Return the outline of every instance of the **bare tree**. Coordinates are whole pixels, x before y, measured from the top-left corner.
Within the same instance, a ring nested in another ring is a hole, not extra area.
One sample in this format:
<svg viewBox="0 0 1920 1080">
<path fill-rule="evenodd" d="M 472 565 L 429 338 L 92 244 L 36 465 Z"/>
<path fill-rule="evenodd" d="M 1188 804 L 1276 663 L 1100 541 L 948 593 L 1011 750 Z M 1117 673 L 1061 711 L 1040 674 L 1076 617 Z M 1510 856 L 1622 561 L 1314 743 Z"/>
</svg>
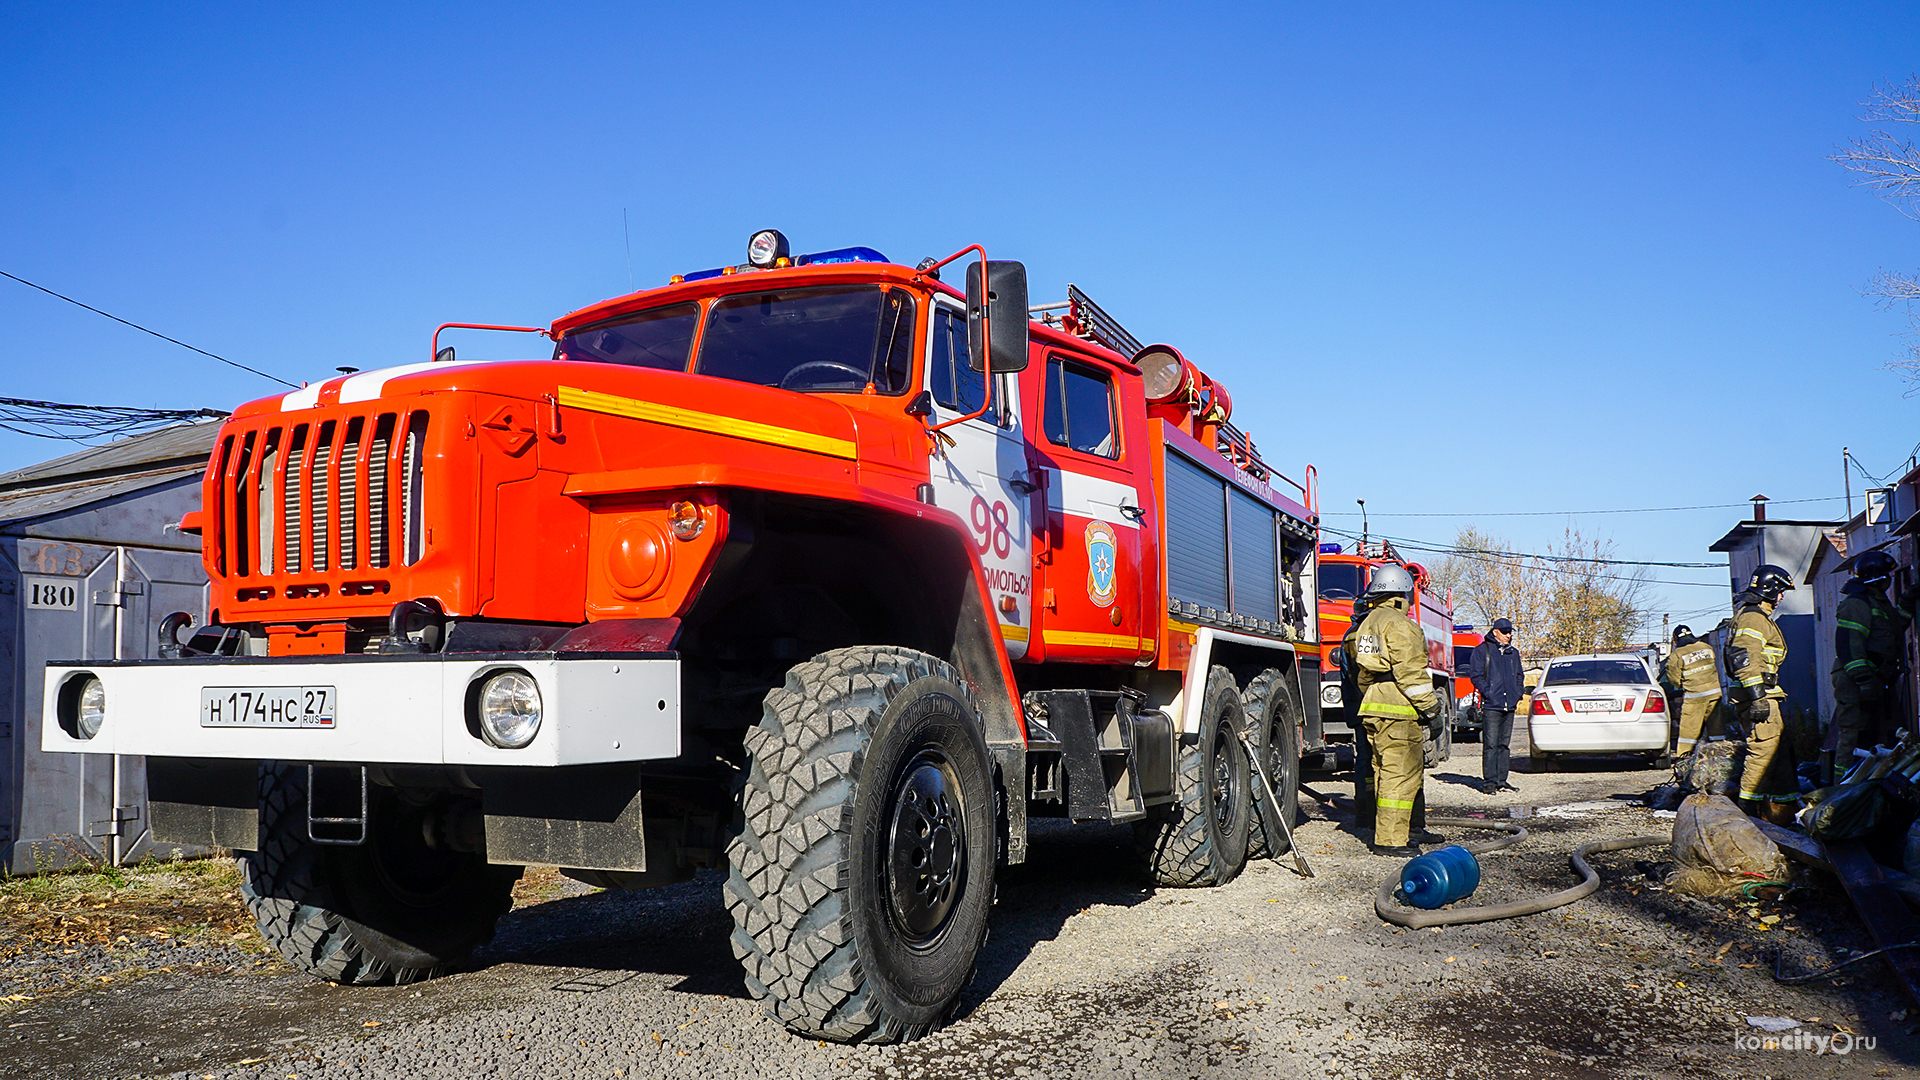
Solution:
<svg viewBox="0 0 1920 1080">
<path fill-rule="evenodd" d="M 1848 147 L 1830 158 L 1858 176 L 1856 182 L 1895 206 L 1903 215 L 1920 221 L 1920 150 L 1905 130 L 1893 125 L 1920 125 L 1920 76 L 1910 76 L 1906 82 L 1875 89 L 1873 99 L 1861 104 L 1866 111 L 1859 119 L 1874 126 L 1867 135 L 1850 140 Z M 1920 307 L 1920 278 L 1908 272 L 1881 269 L 1870 281 L 1865 291 L 1884 307 L 1898 307 L 1906 313 L 1909 323 L 1905 355 L 1886 364 L 1908 384 L 1907 396 L 1920 395 Z"/>
<path fill-rule="evenodd" d="M 1577 529 L 1568 528 L 1560 545 L 1548 547 L 1552 562 L 1547 600 L 1548 624 L 1543 645 L 1555 654 L 1620 651 L 1632 643 L 1645 619 L 1648 587 L 1646 567 L 1627 569 L 1609 561 L 1615 557 L 1612 541 L 1585 538 Z"/>
<path fill-rule="evenodd" d="M 1634 642 L 1647 618 L 1648 588 L 1646 568 L 1627 569 L 1613 562 L 1613 542 L 1587 538 L 1576 529 L 1567 529 L 1560 543 L 1533 557 L 1512 552 L 1504 542 L 1469 525 L 1457 531 L 1453 551 L 1430 568 L 1434 584 L 1453 593 L 1456 618 L 1483 628 L 1504 616 L 1515 624 L 1516 641 L 1524 652 L 1537 655 L 1620 650 Z"/>
<path fill-rule="evenodd" d="M 1456 620 L 1484 628 L 1498 618 L 1507 618 L 1515 624 L 1516 635 L 1527 641 L 1538 641 L 1548 625 L 1540 607 L 1547 596 L 1546 577 L 1538 561 L 1508 553 L 1505 542 L 1468 525 L 1457 531 L 1453 552 L 1429 568 L 1435 585 L 1453 594 Z"/>
</svg>

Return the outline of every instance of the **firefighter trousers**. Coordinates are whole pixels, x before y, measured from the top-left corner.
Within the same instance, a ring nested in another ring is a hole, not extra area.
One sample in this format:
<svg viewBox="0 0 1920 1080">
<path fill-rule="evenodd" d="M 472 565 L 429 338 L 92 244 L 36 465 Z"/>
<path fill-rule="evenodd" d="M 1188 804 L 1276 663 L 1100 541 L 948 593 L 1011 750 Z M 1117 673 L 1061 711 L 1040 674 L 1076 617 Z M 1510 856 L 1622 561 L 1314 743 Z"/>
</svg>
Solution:
<svg viewBox="0 0 1920 1080">
<path fill-rule="evenodd" d="M 1883 687 L 1879 701 L 1869 704 L 1863 700 L 1858 683 L 1843 670 L 1832 675 L 1835 709 L 1830 723 L 1834 731 L 1833 769 L 1836 775 L 1842 774 L 1853 765 L 1852 751 L 1863 744 L 1888 743 L 1892 742 L 1892 726 L 1887 719 L 1892 695 L 1890 689 Z"/>
<path fill-rule="evenodd" d="M 1739 795 L 1742 800 L 1784 802 L 1799 801 L 1798 785 L 1793 774 L 1792 754 L 1784 745 L 1784 721 L 1780 699 L 1766 698 L 1768 717 L 1756 723 L 1750 722 Z"/>
<path fill-rule="evenodd" d="M 1356 721 L 1354 727 L 1354 809 L 1356 830 L 1369 831 L 1374 830 L 1377 805 L 1377 794 L 1374 782 L 1374 761 L 1371 742 L 1365 724 Z M 1411 832 L 1424 832 L 1426 828 L 1426 806 L 1423 788 L 1416 797 L 1411 820 Z M 1356 694 L 1348 700 L 1358 700 Z"/>
<path fill-rule="evenodd" d="M 1362 716 L 1371 746 L 1375 797 L 1374 844 L 1385 847 L 1406 846 L 1409 840 L 1415 803 L 1424 786 L 1423 731 L 1418 719 Z"/>
<path fill-rule="evenodd" d="M 1705 723 L 1718 706 L 1721 696 L 1717 693 L 1701 697 L 1687 697 L 1682 699 L 1680 710 L 1678 735 L 1674 753 L 1679 756 L 1690 754 L 1700 739 Z"/>
</svg>

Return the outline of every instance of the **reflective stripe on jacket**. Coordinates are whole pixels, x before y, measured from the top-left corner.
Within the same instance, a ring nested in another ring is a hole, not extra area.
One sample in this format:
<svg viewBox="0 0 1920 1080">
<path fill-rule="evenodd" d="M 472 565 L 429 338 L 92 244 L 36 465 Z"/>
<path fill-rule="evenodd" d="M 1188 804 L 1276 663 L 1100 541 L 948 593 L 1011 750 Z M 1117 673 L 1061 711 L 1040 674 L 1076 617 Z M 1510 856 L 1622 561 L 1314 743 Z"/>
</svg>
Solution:
<svg viewBox="0 0 1920 1080">
<path fill-rule="evenodd" d="M 1884 684 L 1892 681 L 1898 668 L 1909 618 L 1887 600 L 1882 590 L 1864 585 L 1855 580 L 1843 587 L 1843 598 L 1836 612 L 1834 674 L 1844 671 L 1858 683 L 1876 682 Z"/>
<path fill-rule="evenodd" d="M 1686 697 L 1695 697 L 1721 693 L 1714 651 L 1710 643 L 1696 638 L 1674 649 L 1667 660 L 1665 670 L 1669 682 L 1681 689 Z"/>
<path fill-rule="evenodd" d="M 1754 692 L 1754 696 L 1785 698 L 1785 692 L 1777 684 L 1777 673 L 1787 653 L 1784 638 L 1764 606 L 1757 604 L 1745 604 L 1736 609 L 1728 647 L 1745 649 L 1747 661 L 1732 673 L 1738 686 Z"/>
<path fill-rule="evenodd" d="M 1406 616 L 1407 600 L 1395 596 L 1376 606 L 1347 637 L 1348 658 L 1362 696 L 1357 715 L 1397 719 L 1414 719 L 1435 705 L 1431 679 L 1427 671 L 1428 652 L 1424 633 Z"/>
</svg>

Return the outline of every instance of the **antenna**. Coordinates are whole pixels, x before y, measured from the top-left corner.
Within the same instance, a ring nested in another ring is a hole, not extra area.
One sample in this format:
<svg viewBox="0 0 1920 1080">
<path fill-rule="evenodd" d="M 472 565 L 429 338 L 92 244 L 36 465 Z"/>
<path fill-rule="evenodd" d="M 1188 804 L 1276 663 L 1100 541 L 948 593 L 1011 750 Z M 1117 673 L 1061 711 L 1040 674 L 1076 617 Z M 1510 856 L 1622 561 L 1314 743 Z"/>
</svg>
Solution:
<svg viewBox="0 0 1920 1080">
<path fill-rule="evenodd" d="M 629 275 L 629 286 L 630 292 L 635 290 L 631 260 L 631 252 L 630 229 L 628 223 L 628 213 L 627 208 L 623 207 L 623 238 L 625 239 L 627 268 Z"/>
</svg>

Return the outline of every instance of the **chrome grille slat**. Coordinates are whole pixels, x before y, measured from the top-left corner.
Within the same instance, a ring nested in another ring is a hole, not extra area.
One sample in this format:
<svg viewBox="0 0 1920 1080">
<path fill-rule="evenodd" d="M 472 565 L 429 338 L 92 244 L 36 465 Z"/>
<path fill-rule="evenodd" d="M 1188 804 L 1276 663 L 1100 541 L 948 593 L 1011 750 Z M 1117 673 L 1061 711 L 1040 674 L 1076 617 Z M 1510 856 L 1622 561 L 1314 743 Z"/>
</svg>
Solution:
<svg viewBox="0 0 1920 1080">
<path fill-rule="evenodd" d="M 338 460 L 339 489 L 338 500 L 340 525 L 339 530 L 340 570 L 359 569 L 358 496 L 360 488 L 359 453 L 364 432 L 364 418 L 356 417 L 348 421 Z"/>
<path fill-rule="evenodd" d="M 373 568 L 384 568 L 388 567 L 389 539 L 388 470 L 394 418 L 390 413 L 378 419 L 375 432 L 370 444 L 367 481 L 369 538 L 368 565 Z"/>
<path fill-rule="evenodd" d="M 307 425 L 301 425 L 295 428 L 289 442 L 288 456 L 281 493 L 282 513 L 282 564 L 286 573 L 298 573 L 302 567 L 301 547 L 302 529 L 302 515 L 301 496 L 305 466 Z"/>
<path fill-rule="evenodd" d="M 332 566 L 330 547 L 330 489 L 329 469 L 333 458 L 332 436 L 336 426 L 332 421 L 322 425 L 316 440 L 310 474 L 312 516 L 310 542 L 312 554 L 312 570 L 323 573 Z"/>
<path fill-rule="evenodd" d="M 419 412 L 410 417 L 402 458 L 402 479 L 401 506 L 404 565 L 414 565 L 422 555 L 422 539 L 423 527 L 421 517 L 422 483 L 422 453 L 428 420 L 427 413 Z"/>
</svg>

